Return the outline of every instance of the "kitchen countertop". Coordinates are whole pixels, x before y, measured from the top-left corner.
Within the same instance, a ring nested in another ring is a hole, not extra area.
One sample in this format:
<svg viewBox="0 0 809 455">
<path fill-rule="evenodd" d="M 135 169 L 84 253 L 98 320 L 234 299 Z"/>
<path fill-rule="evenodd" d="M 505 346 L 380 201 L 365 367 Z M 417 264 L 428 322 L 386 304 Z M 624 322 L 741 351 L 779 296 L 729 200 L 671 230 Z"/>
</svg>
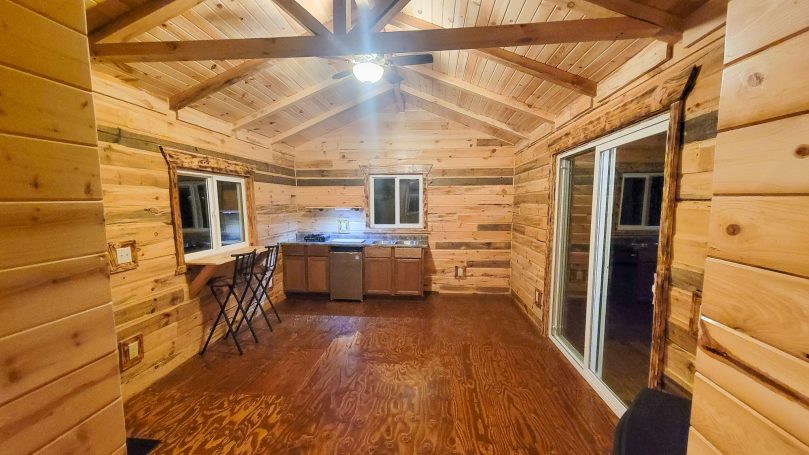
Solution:
<svg viewBox="0 0 809 455">
<path fill-rule="evenodd" d="M 346 247 L 383 247 L 406 248 L 427 248 L 428 246 L 427 242 L 415 241 L 399 241 L 389 240 L 365 239 L 362 243 L 342 241 L 345 239 L 332 239 L 324 242 L 306 241 L 298 241 L 280 242 L 281 245 L 320 245 Z M 413 244 L 403 242 L 415 242 Z"/>
</svg>

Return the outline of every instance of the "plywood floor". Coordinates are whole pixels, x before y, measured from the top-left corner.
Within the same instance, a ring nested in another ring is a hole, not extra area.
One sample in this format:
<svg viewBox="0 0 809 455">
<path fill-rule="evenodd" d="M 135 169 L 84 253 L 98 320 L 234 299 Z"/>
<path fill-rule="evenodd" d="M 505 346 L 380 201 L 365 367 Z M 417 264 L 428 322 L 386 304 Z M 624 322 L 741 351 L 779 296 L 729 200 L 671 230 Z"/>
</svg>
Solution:
<svg viewBox="0 0 809 455">
<path fill-rule="evenodd" d="M 365 454 L 601 454 L 609 452 L 616 418 L 547 340 L 539 337 L 507 296 L 432 296 L 425 301 L 367 301 L 363 303 L 335 303 L 322 300 L 289 300 L 278 306 L 284 321 L 271 334 L 264 325 L 258 346 L 244 335 L 245 355 L 240 357 L 230 342 L 220 341 L 202 358 L 194 358 L 126 404 L 128 435 L 163 440 L 156 453 Z"/>
</svg>

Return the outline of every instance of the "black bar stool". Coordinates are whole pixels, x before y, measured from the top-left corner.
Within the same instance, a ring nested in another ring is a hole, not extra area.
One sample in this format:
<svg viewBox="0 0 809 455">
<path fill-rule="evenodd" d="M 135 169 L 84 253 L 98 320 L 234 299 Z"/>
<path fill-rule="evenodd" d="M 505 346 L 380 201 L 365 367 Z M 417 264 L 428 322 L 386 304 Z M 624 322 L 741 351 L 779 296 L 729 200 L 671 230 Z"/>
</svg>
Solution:
<svg viewBox="0 0 809 455">
<path fill-rule="evenodd" d="M 271 332 L 273 329 L 268 317 L 261 303 L 265 296 L 280 324 L 281 319 L 270 297 L 269 292 L 271 282 L 276 268 L 278 251 L 278 245 L 266 246 L 266 251 L 259 256 L 263 259 L 263 264 L 258 264 L 253 272 L 255 287 L 251 285 L 252 295 L 252 299 L 248 309 L 249 314 L 248 319 L 252 319 L 255 315 L 257 311 L 260 311 Z M 236 326 L 236 332 L 240 328 L 242 321 Z"/>
<path fill-rule="evenodd" d="M 238 329 L 234 330 L 233 326 L 241 311 L 243 320 L 246 313 L 243 305 L 247 292 L 251 287 L 250 283 L 254 277 L 253 268 L 255 262 L 256 252 L 252 252 L 230 255 L 235 258 L 232 277 L 215 277 L 208 281 L 208 285 L 217 302 L 220 306 L 220 310 L 212 326 L 208 337 L 199 355 L 204 354 L 212 338 L 220 319 L 224 319 L 227 329 L 225 337 L 232 336 L 240 355 L 244 354 L 236 336 Z M 227 318 L 226 307 L 232 295 L 236 304 L 232 321 Z M 247 325 L 255 341 L 259 341 L 248 319 Z M 224 298 L 220 298 L 218 290 L 227 289 Z M 244 286 L 240 293 L 238 286 Z"/>
</svg>

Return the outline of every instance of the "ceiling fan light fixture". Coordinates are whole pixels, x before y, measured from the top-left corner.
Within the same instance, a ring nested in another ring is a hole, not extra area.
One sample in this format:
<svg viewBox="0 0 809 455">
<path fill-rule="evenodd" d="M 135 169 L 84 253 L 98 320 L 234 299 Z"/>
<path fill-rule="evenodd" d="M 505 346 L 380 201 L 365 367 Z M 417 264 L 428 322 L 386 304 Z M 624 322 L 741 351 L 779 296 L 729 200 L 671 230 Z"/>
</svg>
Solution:
<svg viewBox="0 0 809 455">
<path fill-rule="evenodd" d="M 382 78 L 384 71 L 383 67 L 375 63 L 366 61 L 355 64 L 352 69 L 353 74 L 359 81 L 364 82 L 373 83 L 377 82 Z"/>
</svg>

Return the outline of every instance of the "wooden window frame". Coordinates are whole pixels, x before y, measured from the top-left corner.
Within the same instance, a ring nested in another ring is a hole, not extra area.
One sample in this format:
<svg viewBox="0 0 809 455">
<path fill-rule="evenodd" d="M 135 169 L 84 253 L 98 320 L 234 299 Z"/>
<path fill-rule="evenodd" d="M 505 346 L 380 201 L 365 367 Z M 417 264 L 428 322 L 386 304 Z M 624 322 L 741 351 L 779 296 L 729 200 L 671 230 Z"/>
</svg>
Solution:
<svg viewBox="0 0 809 455">
<path fill-rule="evenodd" d="M 425 216 L 424 211 L 424 195 L 425 191 L 424 184 L 424 176 L 420 174 L 400 174 L 396 175 L 384 174 L 374 174 L 368 176 L 368 192 L 369 196 L 368 203 L 370 211 L 369 217 L 370 223 L 370 227 L 374 229 L 423 229 Z M 376 179 L 393 179 L 395 192 L 394 201 L 395 222 L 391 224 L 378 224 L 374 222 L 375 207 L 374 198 L 375 197 L 373 184 Z M 399 200 L 399 193 L 400 189 L 399 182 L 402 180 L 418 180 L 419 184 L 419 223 L 401 223 L 401 210 Z"/>
<path fill-rule="evenodd" d="M 360 165 L 360 169 L 364 177 L 364 196 L 363 207 L 365 214 L 365 225 L 367 230 L 379 232 L 387 232 L 394 230 L 400 232 L 416 232 L 420 233 L 428 231 L 428 204 L 429 174 L 432 169 L 432 164 L 421 165 L 417 164 L 399 164 L 401 165 L 377 166 Z M 371 204 L 370 181 L 372 177 L 399 176 L 421 176 L 422 216 L 421 218 L 422 222 L 420 227 L 385 227 L 387 226 L 375 227 L 372 224 L 371 211 Z"/>
<path fill-rule="evenodd" d="M 178 171 L 198 172 L 243 178 L 244 182 L 244 195 L 246 206 L 245 222 L 246 226 L 247 244 L 255 245 L 258 237 L 256 224 L 254 167 L 238 162 L 169 148 L 160 146 L 160 150 L 167 164 L 169 177 L 169 185 L 171 216 L 174 236 L 176 265 L 175 274 L 184 274 L 187 270 L 185 258 L 180 209 L 178 181 Z M 215 254 L 218 250 L 210 253 Z"/>
</svg>

